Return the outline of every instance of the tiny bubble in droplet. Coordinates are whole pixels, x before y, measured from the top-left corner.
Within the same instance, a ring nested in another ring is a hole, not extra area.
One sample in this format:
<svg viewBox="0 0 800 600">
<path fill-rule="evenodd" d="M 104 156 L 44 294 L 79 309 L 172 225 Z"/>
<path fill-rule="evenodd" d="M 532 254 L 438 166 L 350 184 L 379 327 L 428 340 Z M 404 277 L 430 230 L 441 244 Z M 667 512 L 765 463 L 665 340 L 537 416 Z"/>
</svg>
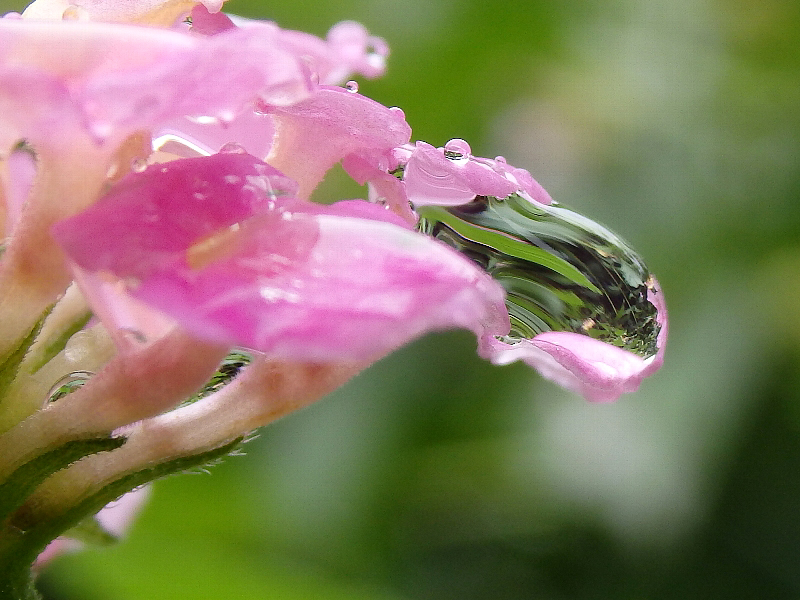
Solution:
<svg viewBox="0 0 800 600">
<path fill-rule="evenodd" d="M 220 148 L 219 153 L 243 154 L 247 154 L 246 149 L 240 144 L 236 142 L 228 142 Z"/>
<path fill-rule="evenodd" d="M 359 90 L 359 85 L 356 81 L 352 80 L 350 80 L 345 84 L 345 88 L 350 92 L 353 93 L 357 93 Z"/>
<path fill-rule="evenodd" d="M 471 154 L 471 147 L 464 139 L 454 138 L 447 142 L 444 147 L 445 154 L 448 158 L 455 159 L 467 157 Z"/>
</svg>

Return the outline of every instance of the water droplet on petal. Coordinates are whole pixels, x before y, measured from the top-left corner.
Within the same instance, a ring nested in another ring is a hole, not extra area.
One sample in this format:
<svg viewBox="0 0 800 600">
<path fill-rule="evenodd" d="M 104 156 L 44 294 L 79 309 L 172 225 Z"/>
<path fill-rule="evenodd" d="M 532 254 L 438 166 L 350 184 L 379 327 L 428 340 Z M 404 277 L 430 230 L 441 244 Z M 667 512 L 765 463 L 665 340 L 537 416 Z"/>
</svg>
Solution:
<svg viewBox="0 0 800 600">
<path fill-rule="evenodd" d="M 133 172 L 140 173 L 146 170 L 147 166 L 147 161 L 142 158 L 137 158 L 131 161 L 131 169 Z"/>
<path fill-rule="evenodd" d="M 420 207 L 420 230 L 446 243 L 478 264 L 506 289 L 506 303 L 511 322 L 511 332 L 502 341 L 515 343 L 546 331 L 569 331 L 581 333 L 633 352 L 645 358 L 655 355 L 660 327 L 656 306 L 648 300 L 650 274 L 640 257 L 619 237 L 604 227 L 566 208 L 532 202 L 517 193 L 505 199 L 478 196 L 470 203 L 454 207 Z"/>
<path fill-rule="evenodd" d="M 399 107 L 390 107 L 389 110 L 396 115 L 405 120 L 405 114 L 403 110 Z"/>
<path fill-rule="evenodd" d="M 501 155 L 497 155 L 494 160 L 497 165 L 497 166 L 502 168 L 506 166 L 507 166 L 507 161 L 505 157 Z"/>
<path fill-rule="evenodd" d="M 89 371 L 76 371 L 68 374 L 57 381 L 50 389 L 47 395 L 44 405 L 54 402 L 71 393 L 86 383 L 95 374 Z"/>
<path fill-rule="evenodd" d="M 357 93 L 359 90 L 359 85 L 356 81 L 352 80 L 349 80 L 345 85 L 346 90 L 352 93 Z"/>
<path fill-rule="evenodd" d="M 470 156 L 471 152 L 471 147 L 464 139 L 454 138 L 447 142 L 444 147 L 444 152 L 446 157 L 452 159 L 462 159 Z"/>
<path fill-rule="evenodd" d="M 219 153 L 241 154 L 247 154 L 247 150 L 240 144 L 236 142 L 228 142 L 220 148 Z"/>
</svg>

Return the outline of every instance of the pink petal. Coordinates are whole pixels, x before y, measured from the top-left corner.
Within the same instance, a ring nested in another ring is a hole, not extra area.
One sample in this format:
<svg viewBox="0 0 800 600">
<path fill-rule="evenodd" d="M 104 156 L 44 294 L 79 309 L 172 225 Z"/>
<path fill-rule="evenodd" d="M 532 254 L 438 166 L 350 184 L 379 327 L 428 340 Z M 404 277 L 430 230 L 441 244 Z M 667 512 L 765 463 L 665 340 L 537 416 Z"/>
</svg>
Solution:
<svg viewBox="0 0 800 600">
<path fill-rule="evenodd" d="M 283 30 L 283 40 L 291 46 L 297 54 L 307 57 L 308 66 L 317 77 L 320 84 L 327 85 L 341 84 L 347 78 L 357 73 L 370 78 L 382 75 L 385 70 L 385 60 L 388 55 L 388 47 L 382 38 L 371 36 L 361 24 L 349 20 L 334 25 L 328 33 L 325 41 L 304 32 Z"/>
<path fill-rule="evenodd" d="M 548 194 L 530 175 L 527 171 L 510 166 L 500 157 L 494 160 L 471 156 L 469 146 L 462 140 L 452 140 L 443 148 L 436 148 L 424 142 L 418 142 L 406 164 L 403 177 L 408 197 L 414 206 L 436 205 L 443 206 L 456 206 L 470 202 L 477 194 L 504 198 L 515 192 L 524 192 L 537 202 L 549 205 L 552 201 Z"/>
<path fill-rule="evenodd" d="M 307 96 L 312 86 L 300 58 L 280 42 L 280 30 L 274 25 L 262 24 L 206 37 L 152 28 L 77 22 L 41 22 L 0 19 L 0 37 L 5 41 L 0 51 L 0 124 L 5 138 L 0 141 L 10 145 L 20 138 L 29 139 L 34 146 L 68 146 L 75 129 L 80 127 L 101 141 L 113 136 L 125 136 L 138 129 L 149 129 L 157 123 L 182 116 L 213 117 L 225 122 L 256 101 L 268 104 L 288 104 Z"/>
<path fill-rule="evenodd" d="M 106 197 L 80 215 L 59 223 L 53 230 L 55 237 L 81 269 L 109 271 L 130 283 L 130 294 L 171 316 L 191 332 L 205 339 L 255 349 L 275 358 L 318 361 L 374 359 L 431 329 L 465 327 L 480 336 L 486 331 L 507 332 L 509 327 L 502 288 L 476 266 L 443 244 L 409 230 L 403 221 L 381 206 L 363 201 L 342 202 L 327 207 L 270 193 L 276 182 L 286 190 L 282 176 L 254 158 L 240 153 L 179 160 L 130 175 Z M 234 239 L 209 261 L 194 265 L 188 257 L 193 245 L 211 232 L 228 231 Z"/>
<path fill-rule="evenodd" d="M 350 154 L 358 152 L 383 153 L 408 142 L 411 131 L 401 112 L 386 107 L 361 95 L 336 87 L 324 87 L 308 99 L 290 106 L 273 109 L 276 122 L 276 136 L 269 162 L 300 183 L 299 195 L 306 199 L 332 166 Z"/>
</svg>

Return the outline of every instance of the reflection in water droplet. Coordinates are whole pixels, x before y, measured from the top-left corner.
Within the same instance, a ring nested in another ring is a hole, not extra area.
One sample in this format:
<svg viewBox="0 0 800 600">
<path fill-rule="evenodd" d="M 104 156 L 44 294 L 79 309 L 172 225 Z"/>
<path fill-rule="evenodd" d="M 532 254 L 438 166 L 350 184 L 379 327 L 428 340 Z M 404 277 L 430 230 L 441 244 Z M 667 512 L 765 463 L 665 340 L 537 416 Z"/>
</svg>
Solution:
<svg viewBox="0 0 800 600">
<path fill-rule="evenodd" d="M 233 380 L 240 372 L 243 368 L 252 362 L 253 358 L 249 353 L 239 350 L 235 350 L 227 355 L 218 367 L 216 372 L 209 381 L 201 390 L 187 400 L 186 404 L 195 402 L 221 389 Z"/>
<path fill-rule="evenodd" d="M 350 92 L 353 93 L 357 93 L 359 90 L 359 85 L 356 81 L 352 80 L 350 80 L 345 84 L 345 88 Z"/>
<path fill-rule="evenodd" d="M 464 139 L 455 138 L 450 140 L 445 144 L 444 149 L 445 158 L 454 159 L 459 159 L 467 157 L 471 154 L 471 147 Z"/>
<path fill-rule="evenodd" d="M 137 158 L 131 161 L 131 170 L 136 173 L 140 173 L 146 170 L 147 166 L 147 161 L 142 158 Z"/>
<path fill-rule="evenodd" d="M 88 371 L 75 371 L 59 379 L 50 389 L 47 395 L 44 405 L 54 402 L 62 398 L 71 393 L 86 383 L 95 373 Z"/>
<path fill-rule="evenodd" d="M 620 238 L 602 226 L 568 209 L 531 202 L 517 193 L 505 199 L 478 196 L 469 204 L 448 208 L 432 206 L 420 208 L 419 230 L 446 243 L 477 263 L 505 288 L 507 295 L 506 303 L 511 321 L 511 333 L 502 340 L 512 344 L 545 331 L 571 331 L 585 334 L 646 357 L 656 354 L 656 343 L 659 330 L 656 307 L 648 300 L 649 272 L 638 255 Z"/>
</svg>

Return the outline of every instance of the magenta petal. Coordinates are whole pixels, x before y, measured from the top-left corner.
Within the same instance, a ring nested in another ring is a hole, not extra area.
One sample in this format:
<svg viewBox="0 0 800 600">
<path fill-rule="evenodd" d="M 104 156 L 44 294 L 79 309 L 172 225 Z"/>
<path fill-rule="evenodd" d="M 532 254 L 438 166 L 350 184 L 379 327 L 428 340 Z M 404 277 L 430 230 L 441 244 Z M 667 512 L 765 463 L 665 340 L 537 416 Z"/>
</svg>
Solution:
<svg viewBox="0 0 800 600">
<path fill-rule="evenodd" d="M 507 328 L 502 289 L 492 279 L 444 245 L 391 223 L 331 214 L 309 215 L 295 213 L 292 218 L 276 220 L 263 227 L 250 229 L 238 253 L 198 271 L 165 271 L 143 281 L 135 295 L 171 314 L 196 335 L 258 350 L 274 358 L 331 362 L 329 361 L 374 359 L 431 330 L 455 327 L 468 328 L 480 336 L 487 329 Z"/>
<path fill-rule="evenodd" d="M 142 278 L 154 271 L 184 260 L 186 251 L 195 242 L 258 214 L 275 212 L 275 205 L 288 202 L 296 189 L 296 184 L 273 168 L 252 156 L 234 153 L 222 153 L 206 157 L 184 159 L 152 166 L 143 173 L 134 173 L 121 180 L 108 195 L 79 215 L 57 223 L 52 230 L 55 238 L 81 267 L 90 271 L 109 271 L 123 277 Z"/>
</svg>

